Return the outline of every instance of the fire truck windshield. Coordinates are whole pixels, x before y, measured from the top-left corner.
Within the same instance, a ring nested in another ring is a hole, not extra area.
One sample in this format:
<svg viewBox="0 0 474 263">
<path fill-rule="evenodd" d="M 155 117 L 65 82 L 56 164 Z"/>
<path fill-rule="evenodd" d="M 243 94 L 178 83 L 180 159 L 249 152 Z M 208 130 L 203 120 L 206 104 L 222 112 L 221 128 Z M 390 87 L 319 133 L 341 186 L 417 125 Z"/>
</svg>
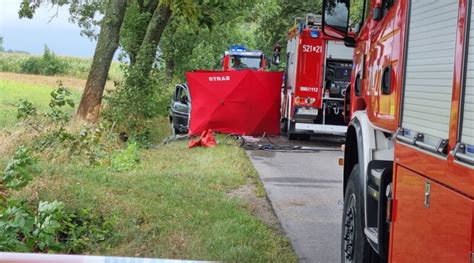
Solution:
<svg viewBox="0 0 474 263">
<path fill-rule="evenodd" d="M 233 56 L 232 59 L 232 68 L 239 69 L 259 69 L 261 66 L 261 57 L 253 57 L 237 56 Z"/>
</svg>

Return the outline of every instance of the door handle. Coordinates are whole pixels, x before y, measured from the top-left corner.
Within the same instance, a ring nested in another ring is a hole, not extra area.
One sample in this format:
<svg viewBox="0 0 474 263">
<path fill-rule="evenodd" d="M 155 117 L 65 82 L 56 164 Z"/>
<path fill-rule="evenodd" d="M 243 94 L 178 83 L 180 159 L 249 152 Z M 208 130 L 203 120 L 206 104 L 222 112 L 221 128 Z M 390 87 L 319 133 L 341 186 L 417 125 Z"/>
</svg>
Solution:
<svg viewBox="0 0 474 263">
<path fill-rule="evenodd" d="M 430 181 L 426 181 L 425 186 L 424 203 L 425 208 L 429 208 L 430 206 L 430 199 L 431 189 L 431 185 Z"/>
</svg>

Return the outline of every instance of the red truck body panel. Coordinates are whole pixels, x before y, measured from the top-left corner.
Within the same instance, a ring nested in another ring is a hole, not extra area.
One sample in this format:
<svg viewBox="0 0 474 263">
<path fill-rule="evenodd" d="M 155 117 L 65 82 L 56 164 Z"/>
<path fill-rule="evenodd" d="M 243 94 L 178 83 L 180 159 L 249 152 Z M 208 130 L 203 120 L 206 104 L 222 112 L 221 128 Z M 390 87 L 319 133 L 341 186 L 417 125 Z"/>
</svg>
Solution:
<svg viewBox="0 0 474 263">
<path fill-rule="evenodd" d="M 323 86 L 326 42 L 327 40 L 321 35 L 320 37 L 316 38 L 311 37 L 311 30 L 304 30 L 299 36 L 299 43 L 297 48 L 298 56 L 297 72 L 295 76 L 296 80 L 294 92 L 295 98 L 311 98 L 312 100 L 307 101 L 303 99 L 298 103 L 298 105 L 315 107 L 321 109 L 322 107 Z M 321 32 L 317 31 L 319 35 Z"/>
<path fill-rule="evenodd" d="M 430 181 L 431 193 L 431 198 L 429 210 L 424 205 L 424 195 L 419 194 L 425 192 L 425 183 L 431 180 L 422 175 L 414 172 L 400 165 L 397 165 L 395 178 L 396 190 L 396 211 L 394 217 L 391 240 L 391 262 L 396 263 L 441 262 L 470 262 L 473 208 L 473 201 L 467 197 L 436 182 Z"/>
</svg>

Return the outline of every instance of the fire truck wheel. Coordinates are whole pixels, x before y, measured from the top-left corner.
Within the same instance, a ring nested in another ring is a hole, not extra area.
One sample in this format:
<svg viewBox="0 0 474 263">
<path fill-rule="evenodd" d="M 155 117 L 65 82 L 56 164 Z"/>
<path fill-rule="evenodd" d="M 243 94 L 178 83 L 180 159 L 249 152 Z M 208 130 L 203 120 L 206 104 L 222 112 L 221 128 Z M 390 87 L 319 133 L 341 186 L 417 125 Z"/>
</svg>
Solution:
<svg viewBox="0 0 474 263">
<path fill-rule="evenodd" d="M 311 135 L 309 134 L 300 134 L 299 137 L 299 139 L 305 141 L 309 141 L 311 139 Z"/>
<path fill-rule="evenodd" d="M 288 128 L 288 120 L 286 119 L 282 119 L 280 124 L 280 128 L 281 132 L 285 134 L 286 132 L 287 134 Z"/>
<path fill-rule="evenodd" d="M 344 198 L 344 206 L 342 223 L 341 248 L 341 263 L 369 263 L 378 262 L 376 254 L 371 247 L 364 234 L 362 223 L 364 219 L 363 208 L 362 204 L 363 200 L 362 198 L 363 194 L 362 190 L 358 183 L 359 171 L 359 165 L 355 165 L 348 180 Z"/>
<path fill-rule="evenodd" d="M 287 121 L 288 125 L 287 124 L 287 129 L 286 134 L 289 140 L 297 140 L 299 138 L 298 134 L 294 133 L 295 129 L 295 123 L 290 121 Z"/>
</svg>

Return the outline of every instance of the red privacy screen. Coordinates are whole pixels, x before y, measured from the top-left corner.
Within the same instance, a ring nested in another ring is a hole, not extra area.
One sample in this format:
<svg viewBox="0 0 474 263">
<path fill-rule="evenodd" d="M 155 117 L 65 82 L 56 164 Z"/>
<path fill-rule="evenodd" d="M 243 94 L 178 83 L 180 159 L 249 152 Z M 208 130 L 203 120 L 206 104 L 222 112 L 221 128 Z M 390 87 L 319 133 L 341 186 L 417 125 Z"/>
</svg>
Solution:
<svg viewBox="0 0 474 263">
<path fill-rule="evenodd" d="M 215 131 L 229 134 L 252 135 L 278 135 L 280 128 L 280 96 L 283 72 L 269 72 L 246 70 L 239 71 L 202 71 L 188 72 L 186 75 L 190 91 L 191 101 L 191 111 L 189 133 L 191 135 L 199 135 L 203 130 L 210 129 Z"/>
</svg>

